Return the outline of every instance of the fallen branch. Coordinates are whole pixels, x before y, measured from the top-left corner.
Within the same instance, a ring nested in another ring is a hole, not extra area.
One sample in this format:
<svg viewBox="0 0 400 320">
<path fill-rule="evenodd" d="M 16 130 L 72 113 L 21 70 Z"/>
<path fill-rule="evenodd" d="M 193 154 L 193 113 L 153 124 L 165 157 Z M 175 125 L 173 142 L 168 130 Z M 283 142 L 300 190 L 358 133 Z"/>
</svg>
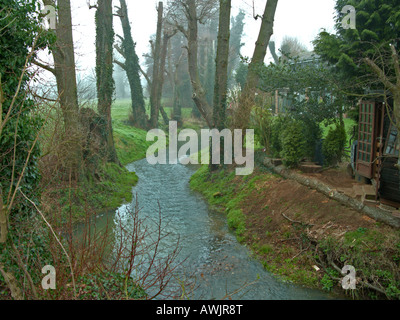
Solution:
<svg viewBox="0 0 400 320">
<path fill-rule="evenodd" d="M 312 224 L 306 223 L 293 220 L 288 217 L 282 212 L 281 214 L 284 218 L 293 223 L 299 224 L 305 226 L 315 226 Z"/>
<path fill-rule="evenodd" d="M 309 246 L 305 249 L 302 250 L 292 258 L 290 259 L 293 260 L 302 254 L 307 251 L 311 248 L 311 245 Z"/>
<path fill-rule="evenodd" d="M 374 290 L 386 296 L 387 296 L 385 291 L 382 289 L 368 283 L 360 280 L 357 283 L 366 288 Z M 330 259 L 328 257 L 328 260 L 331 266 L 337 271 L 341 274 L 342 274 L 342 270 Z M 333 280 L 337 280 L 339 281 L 342 279 L 338 279 L 336 278 Z"/>
</svg>

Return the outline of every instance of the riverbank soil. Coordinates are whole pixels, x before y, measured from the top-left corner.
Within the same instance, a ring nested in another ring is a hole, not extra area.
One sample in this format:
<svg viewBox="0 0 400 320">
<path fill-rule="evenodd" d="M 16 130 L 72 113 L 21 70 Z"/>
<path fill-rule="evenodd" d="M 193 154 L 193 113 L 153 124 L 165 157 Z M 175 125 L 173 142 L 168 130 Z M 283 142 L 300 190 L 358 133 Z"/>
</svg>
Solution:
<svg viewBox="0 0 400 320">
<path fill-rule="evenodd" d="M 228 215 L 228 222 L 236 231 L 239 241 L 251 248 L 266 268 L 284 279 L 311 287 L 364 299 L 374 298 L 393 299 L 400 299 L 400 232 L 343 205 L 318 192 L 291 180 L 287 180 L 264 170 L 257 169 L 251 177 L 238 177 L 226 171 L 215 174 L 206 173 L 207 169 L 203 168 L 193 178 L 191 184 L 194 189 L 203 193 L 211 204 L 224 208 Z M 332 186 L 351 187 L 354 181 L 339 169 L 332 169 L 319 174 L 308 174 Z M 356 268 L 357 290 L 343 291 L 341 281 L 344 276 L 340 272 L 345 265 L 352 265 Z"/>
</svg>

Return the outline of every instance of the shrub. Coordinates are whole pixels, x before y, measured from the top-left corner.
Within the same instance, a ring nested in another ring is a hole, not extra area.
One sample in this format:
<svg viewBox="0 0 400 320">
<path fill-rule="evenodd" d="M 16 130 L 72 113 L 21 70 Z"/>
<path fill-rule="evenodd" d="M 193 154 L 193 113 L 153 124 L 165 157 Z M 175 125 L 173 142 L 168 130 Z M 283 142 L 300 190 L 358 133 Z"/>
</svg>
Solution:
<svg viewBox="0 0 400 320">
<path fill-rule="evenodd" d="M 281 134 L 281 138 L 282 150 L 281 155 L 283 159 L 283 163 L 288 167 L 296 167 L 305 155 L 306 153 L 306 147 L 307 143 L 306 138 L 304 134 L 304 126 L 302 122 L 297 120 L 292 119 L 287 122 L 284 129 Z"/>
<path fill-rule="evenodd" d="M 254 129 L 256 137 L 257 137 L 261 145 L 266 148 L 269 154 L 270 148 L 271 128 L 273 120 L 272 115 L 269 109 L 261 107 L 256 107 L 254 110 L 254 115 L 252 118 L 252 125 Z"/>
<path fill-rule="evenodd" d="M 331 165 L 333 166 L 338 164 L 342 160 L 344 153 L 344 148 L 345 150 L 347 136 L 344 125 L 340 124 L 341 125 L 337 125 L 335 129 L 330 129 L 328 134 L 326 138 L 323 143 L 322 149 L 325 159 L 327 165 Z"/>
<path fill-rule="evenodd" d="M 306 142 L 305 149 L 305 156 L 312 161 L 315 159 L 316 153 L 317 143 L 321 140 L 323 132 L 322 129 L 319 124 L 311 120 L 305 120 L 304 125 L 304 134 Z"/>
<path fill-rule="evenodd" d="M 286 118 L 282 116 L 281 116 L 273 118 L 271 125 L 270 146 L 270 154 L 275 157 L 280 157 L 281 155 L 282 149 L 281 134 L 284 127 L 285 126 Z"/>
</svg>

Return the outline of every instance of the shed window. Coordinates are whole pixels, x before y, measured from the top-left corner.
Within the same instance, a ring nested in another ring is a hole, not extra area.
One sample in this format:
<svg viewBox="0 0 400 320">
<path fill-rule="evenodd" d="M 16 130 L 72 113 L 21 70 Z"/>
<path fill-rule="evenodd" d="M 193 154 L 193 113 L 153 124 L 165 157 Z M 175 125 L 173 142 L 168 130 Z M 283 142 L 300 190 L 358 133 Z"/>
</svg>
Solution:
<svg viewBox="0 0 400 320">
<path fill-rule="evenodd" d="M 395 126 L 391 125 L 391 129 L 389 132 L 389 136 L 387 141 L 387 145 L 385 151 L 386 154 L 388 155 L 392 155 L 398 157 L 400 152 L 399 148 L 398 139 L 399 139 L 398 134 L 397 128 Z"/>
<path fill-rule="evenodd" d="M 374 124 L 373 122 L 375 109 L 373 103 L 364 103 L 361 105 L 360 116 L 360 121 L 359 126 L 360 130 L 359 135 L 359 141 L 358 160 L 363 162 L 372 163 L 372 154 L 373 146 L 372 148 L 373 141 L 372 137 Z"/>
</svg>

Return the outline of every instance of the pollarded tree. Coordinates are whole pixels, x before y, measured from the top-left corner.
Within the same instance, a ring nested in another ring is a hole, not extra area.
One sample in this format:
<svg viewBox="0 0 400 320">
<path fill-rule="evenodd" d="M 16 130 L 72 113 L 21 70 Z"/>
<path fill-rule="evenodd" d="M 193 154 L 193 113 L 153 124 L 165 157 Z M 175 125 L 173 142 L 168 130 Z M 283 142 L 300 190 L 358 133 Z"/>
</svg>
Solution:
<svg viewBox="0 0 400 320">
<path fill-rule="evenodd" d="M 39 66 L 53 73 L 56 78 L 60 106 L 63 114 L 65 134 L 68 138 L 65 143 L 66 150 L 64 168 L 66 172 L 63 178 L 68 180 L 71 176 L 73 180 L 79 180 L 81 172 L 81 166 L 82 154 L 79 119 L 79 110 L 76 77 L 76 69 L 72 27 L 71 4 L 71 0 L 58 0 L 57 3 L 53 0 L 44 0 L 43 3 L 47 6 L 51 6 L 56 8 L 57 16 L 57 20 L 55 34 L 57 39 L 55 44 L 52 48 L 54 63 L 54 68 L 38 63 Z"/>
<path fill-rule="evenodd" d="M 259 68 L 264 65 L 264 61 L 267 51 L 270 39 L 273 33 L 275 14 L 279 0 L 267 0 L 264 12 L 262 18 L 262 22 L 258 38 L 252 58 L 251 62 L 250 62 L 245 85 L 240 98 L 239 107 L 234 116 L 233 123 L 233 127 L 236 129 L 246 129 L 249 124 L 251 111 L 254 104 L 255 92 L 259 83 Z"/>
<path fill-rule="evenodd" d="M 111 114 L 111 109 L 115 87 L 113 76 L 113 48 L 114 42 L 113 19 L 112 0 L 98 0 L 96 14 L 96 69 L 97 87 L 98 109 L 100 116 L 104 119 L 102 131 L 104 135 L 105 153 L 105 160 L 110 162 L 119 163 L 115 148 L 112 125 Z"/>
<path fill-rule="evenodd" d="M 121 41 L 121 45 L 116 45 L 115 47 L 125 60 L 125 62 L 121 62 L 116 60 L 114 62 L 118 64 L 121 68 L 125 70 L 127 75 L 131 91 L 132 110 L 134 125 L 141 128 L 147 128 L 148 120 L 146 113 L 145 103 L 141 81 L 139 59 L 136 53 L 136 45 L 133 40 L 131 32 L 131 28 L 128 13 L 127 5 L 125 0 L 120 0 L 120 6 L 118 9 L 118 14 L 121 20 L 123 32 L 123 36 L 118 36 Z"/>
<path fill-rule="evenodd" d="M 199 69 L 199 23 L 205 23 L 209 17 L 214 15 L 216 8 L 216 0 L 179 0 L 171 4 L 169 9 L 170 23 L 183 34 L 187 41 L 188 65 L 188 70 L 191 80 L 193 95 L 193 100 L 197 108 L 207 123 L 210 128 L 213 127 L 213 123 L 212 108 L 207 100 L 206 92 L 202 84 Z"/>
<path fill-rule="evenodd" d="M 228 62 L 230 45 L 230 24 L 231 0 L 220 0 L 220 9 L 218 39 L 217 51 L 216 66 L 215 78 L 213 111 L 214 123 L 215 127 L 220 130 L 224 129 L 226 125 L 226 114 L 227 100 L 228 78 Z"/>
<path fill-rule="evenodd" d="M 240 63 L 241 49 L 243 45 L 242 40 L 244 28 L 244 24 L 245 12 L 241 9 L 236 17 L 232 17 L 231 21 L 230 42 L 230 47 L 228 69 L 228 76 L 229 78 L 228 83 L 229 83 L 228 87 L 232 87 L 235 83 L 233 76 L 234 71 L 238 68 Z"/>
</svg>

